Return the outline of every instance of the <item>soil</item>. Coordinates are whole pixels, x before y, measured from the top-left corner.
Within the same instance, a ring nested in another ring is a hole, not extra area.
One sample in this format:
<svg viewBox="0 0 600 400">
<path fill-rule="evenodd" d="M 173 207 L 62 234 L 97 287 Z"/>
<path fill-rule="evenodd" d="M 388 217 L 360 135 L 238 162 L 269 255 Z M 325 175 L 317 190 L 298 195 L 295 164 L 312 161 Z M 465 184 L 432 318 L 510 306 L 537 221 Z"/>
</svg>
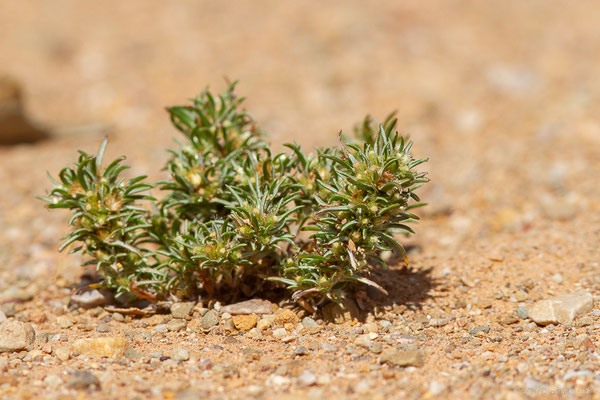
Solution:
<svg viewBox="0 0 600 400">
<path fill-rule="evenodd" d="M 0 72 L 22 82 L 24 105 L 30 118 L 51 130 L 55 138 L 38 143 L 0 148 L 0 302 L 5 315 L 33 324 L 38 338 L 33 351 L 0 354 L 0 399 L 151 398 L 350 398 L 597 398 L 600 394 L 600 363 L 596 348 L 600 335 L 600 312 L 595 308 L 572 325 L 538 326 L 526 318 L 523 309 L 552 295 L 586 290 L 597 300 L 600 293 L 600 123 L 597 114 L 600 103 L 600 4 L 586 1 L 455 1 L 449 2 L 395 1 L 293 2 L 271 1 L 204 2 L 122 1 L 85 2 L 65 1 L 4 2 L 0 7 Z M 290 140 L 306 146 L 336 144 L 339 129 L 347 130 L 367 112 L 380 119 L 396 108 L 401 130 L 413 139 L 415 156 L 431 158 L 424 167 L 432 181 L 421 190 L 426 206 L 414 237 L 404 239 L 409 251 L 410 267 L 399 263 L 376 275 L 390 293 L 387 298 L 368 292 L 368 303 L 359 318 L 333 324 L 313 315 L 317 327 L 308 321 L 246 332 L 232 329 L 228 315 L 219 314 L 219 325 L 206 331 L 198 323 L 209 304 L 198 304 L 189 320 L 170 322 L 170 314 L 140 317 L 69 306 L 70 293 L 81 283 L 81 258 L 56 251 L 66 230 L 67 213 L 47 211 L 36 197 L 51 187 L 45 171 L 54 175 L 82 149 L 93 153 L 106 132 L 110 140 L 107 158 L 126 153 L 134 175 L 144 173 L 157 180 L 176 132 L 171 126 L 163 106 L 184 102 L 208 84 L 218 90 L 225 86 L 224 76 L 240 80 L 239 93 L 248 97 L 247 106 L 278 147 Z M 55 351 L 82 337 L 125 336 L 132 349 L 124 359 L 94 358 Z M 418 351 L 425 362 L 402 368 L 384 362 L 395 351 Z M 89 371 L 95 378 L 73 370 Z"/>
</svg>

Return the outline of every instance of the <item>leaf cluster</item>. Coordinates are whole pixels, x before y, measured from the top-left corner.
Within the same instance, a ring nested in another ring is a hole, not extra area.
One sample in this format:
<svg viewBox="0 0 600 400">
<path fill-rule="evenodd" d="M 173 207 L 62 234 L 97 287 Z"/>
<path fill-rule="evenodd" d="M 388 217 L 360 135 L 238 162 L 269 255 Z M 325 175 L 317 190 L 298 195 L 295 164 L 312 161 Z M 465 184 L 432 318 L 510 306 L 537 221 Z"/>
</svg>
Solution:
<svg viewBox="0 0 600 400">
<path fill-rule="evenodd" d="M 51 178 L 55 187 L 44 199 L 50 208 L 68 208 L 72 214 L 69 224 L 72 228 L 60 249 L 77 242 L 72 251 L 85 254 L 102 275 L 101 285 L 116 290 L 119 295 L 153 300 L 170 297 L 178 299 L 211 296 L 232 300 L 239 296 L 248 297 L 272 287 L 289 289 L 294 300 L 311 310 L 326 300 L 338 301 L 349 286 L 364 284 L 384 289 L 369 278 L 369 272 L 376 265 L 385 265 L 379 254 L 392 249 L 405 253 L 394 233 L 414 233 L 409 225 L 419 218 L 411 210 L 422 205 L 415 191 L 428 179 L 415 169 L 424 159 L 414 160 L 410 154 L 412 144 L 395 131 L 396 121 L 391 114 L 381 125 L 368 116 L 355 129 L 356 140 L 343 139 L 340 148 L 319 148 L 307 155 L 297 144 L 287 144 L 288 152 L 273 154 L 251 116 L 241 107 L 242 99 L 235 95 L 235 82 L 217 97 L 206 89 L 188 105 L 167 108 L 172 122 L 185 138 L 171 153 L 165 167 L 169 178 L 155 183 L 147 183 L 144 175 L 127 180 L 121 176 L 126 167 L 121 156 L 103 168 L 104 140 L 96 156 L 81 152 L 79 160 L 59 173 L 58 180 Z M 164 194 L 158 201 L 147 193 L 156 187 Z"/>
</svg>

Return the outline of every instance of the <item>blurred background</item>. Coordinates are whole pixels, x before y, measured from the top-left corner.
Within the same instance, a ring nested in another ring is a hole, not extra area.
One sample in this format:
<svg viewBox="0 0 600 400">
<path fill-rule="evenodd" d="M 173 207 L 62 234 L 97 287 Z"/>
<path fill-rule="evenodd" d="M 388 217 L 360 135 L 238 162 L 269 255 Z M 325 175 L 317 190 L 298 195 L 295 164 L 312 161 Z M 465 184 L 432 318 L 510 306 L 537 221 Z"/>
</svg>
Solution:
<svg viewBox="0 0 600 400">
<path fill-rule="evenodd" d="M 484 238 L 495 232 L 519 233 L 530 229 L 554 229 L 552 223 L 598 223 L 600 160 L 600 124 L 597 116 L 600 97 L 600 4 L 587 1 L 388 1 L 370 2 L 354 0 L 318 2 L 264 1 L 122 1 L 84 2 L 72 0 L 36 1 L 3 1 L 0 5 L 0 75 L 7 76 L 2 99 L 13 98 L 17 86 L 21 93 L 23 119 L 52 138 L 32 144 L 0 146 L 0 261 L 29 275 L 32 261 L 43 270 L 55 261 L 57 238 L 66 232 L 62 215 L 46 212 L 36 197 L 51 187 L 45 176 L 47 170 L 54 174 L 76 157 L 77 148 L 93 153 L 106 133 L 110 138 L 108 156 L 127 154 L 133 174 L 143 173 L 157 179 L 176 132 L 170 125 L 164 106 L 184 103 L 207 85 L 218 91 L 226 86 L 224 77 L 240 80 L 237 93 L 248 97 L 246 105 L 277 147 L 294 140 L 309 148 L 314 145 L 336 145 L 339 130 L 349 131 L 367 112 L 380 119 L 397 109 L 400 131 L 415 140 L 414 156 L 431 158 L 424 167 L 432 181 L 422 192 L 429 203 L 418 241 L 430 246 L 457 247 L 470 238 Z"/>
</svg>

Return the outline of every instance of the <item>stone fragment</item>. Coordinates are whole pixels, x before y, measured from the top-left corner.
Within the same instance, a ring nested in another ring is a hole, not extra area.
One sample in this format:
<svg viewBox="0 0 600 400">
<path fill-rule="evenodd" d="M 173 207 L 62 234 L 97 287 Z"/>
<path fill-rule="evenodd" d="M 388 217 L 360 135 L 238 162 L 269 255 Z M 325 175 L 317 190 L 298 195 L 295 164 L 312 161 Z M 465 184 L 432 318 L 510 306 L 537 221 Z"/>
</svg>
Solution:
<svg viewBox="0 0 600 400">
<path fill-rule="evenodd" d="M 521 290 L 517 290 L 519 291 L 515 292 L 515 299 L 519 302 L 527 301 L 528 295 L 525 291 Z"/>
<path fill-rule="evenodd" d="M 329 322 L 334 322 L 339 324 L 356 319 L 360 319 L 360 311 L 356 303 L 351 299 L 345 299 L 342 301 L 342 305 L 332 302 L 328 303 L 322 310 L 323 319 Z"/>
<path fill-rule="evenodd" d="M 43 380 L 44 386 L 50 387 L 50 388 L 54 389 L 62 385 L 63 381 L 59 375 L 53 374 L 48 374 Z"/>
<path fill-rule="evenodd" d="M 179 303 L 175 303 L 171 305 L 170 310 L 173 317 L 177 319 L 185 319 L 190 316 L 193 312 L 195 304 L 192 302 L 181 302 Z"/>
<path fill-rule="evenodd" d="M 573 324 L 574 319 L 592 310 L 593 306 L 593 299 L 592 295 L 586 292 L 577 292 L 574 293 L 559 295 L 552 298 L 539 301 L 534 304 L 529 310 L 529 318 L 539 325 L 558 324 L 569 325 Z"/>
<path fill-rule="evenodd" d="M 107 333 L 111 331 L 111 329 L 109 325 L 105 323 L 99 323 L 97 327 L 96 326 L 96 331 L 100 333 Z"/>
<path fill-rule="evenodd" d="M 90 388 L 92 385 L 99 389 L 100 383 L 97 377 L 93 374 L 87 371 L 83 370 L 73 370 L 69 375 L 69 380 L 67 385 L 71 388 L 78 390 L 82 390 Z"/>
<path fill-rule="evenodd" d="M 166 325 L 168 331 L 175 332 L 181 331 L 186 329 L 187 325 L 187 323 L 185 319 L 171 319 Z"/>
<path fill-rule="evenodd" d="M 442 327 L 446 325 L 450 322 L 451 318 L 447 317 L 443 317 L 445 318 L 433 318 L 430 320 L 429 321 L 429 326 L 434 327 Z"/>
<path fill-rule="evenodd" d="M 378 354 L 382 353 L 383 349 L 383 347 L 382 343 L 378 342 L 374 342 L 370 345 L 369 350 L 373 353 Z"/>
<path fill-rule="evenodd" d="M 470 334 L 474 336 L 481 332 L 488 334 L 490 330 L 490 327 L 488 326 L 483 326 L 481 327 L 477 327 L 469 331 Z"/>
<path fill-rule="evenodd" d="M 0 312 L 0 323 L 6 321 L 7 319 L 6 315 L 5 314 L 1 309 Z"/>
<path fill-rule="evenodd" d="M 59 347 L 54 349 L 53 351 L 53 355 L 61 361 L 68 361 L 70 357 L 71 353 L 71 349 L 68 347 L 66 347 L 62 346 L 64 347 Z"/>
<path fill-rule="evenodd" d="M 68 317 L 64 316 L 60 316 L 56 318 L 56 323 L 59 327 L 63 329 L 67 329 L 73 326 L 73 323 Z"/>
<path fill-rule="evenodd" d="M 209 329 L 215 326 L 219 323 L 218 312 L 214 310 L 210 310 L 206 312 L 202 318 L 202 328 L 205 329 Z"/>
<path fill-rule="evenodd" d="M 258 316 L 254 314 L 249 315 L 245 315 L 235 315 L 233 318 L 233 322 L 236 329 L 242 331 L 248 331 L 256 326 L 258 320 Z"/>
<path fill-rule="evenodd" d="M 317 378 L 315 374 L 310 370 L 305 370 L 298 376 L 297 381 L 299 385 L 305 387 L 314 385 L 317 381 Z"/>
<path fill-rule="evenodd" d="M 510 325 L 515 323 L 519 321 L 519 318 L 513 314 L 503 316 L 500 320 L 500 323 L 504 325 Z"/>
<path fill-rule="evenodd" d="M 309 354 L 309 350 L 303 345 L 298 345 L 294 350 L 293 354 L 296 355 L 300 355 L 300 356 Z"/>
<path fill-rule="evenodd" d="M 404 367 L 410 366 L 421 367 L 425 364 L 425 356 L 420 350 L 416 349 L 410 349 L 404 350 L 392 349 L 386 351 L 381 354 L 380 363 L 386 363 L 392 365 Z"/>
<path fill-rule="evenodd" d="M 280 309 L 275 313 L 275 317 L 274 322 L 279 325 L 283 325 L 289 323 L 296 324 L 299 320 L 298 316 L 292 311 L 288 309 Z"/>
<path fill-rule="evenodd" d="M 107 304 L 109 303 L 109 300 L 103 293 L 96 289 L 87 291 L 80 293 L 76 293 L 71 296 L 71 302 L 85 308 L 91 308 Z"/>
<path fill-rule="evenodd" d="M 257 323 L 257 329 L 260 331 L 270 328 L 272 325 L 274 320 L 274 316 L 268 316 L 266 317 L 262 317 Z"/>
<path fill-rule="evenodd" d="M 558 284 L 562 283 L 564 280 L 561 274 L 559 273 L 557 273 L 552 276 L 552 280 Z"/>
<path fill-rule="evenodd" d="M 306 328 L 317 327 L 318 325 L 316 321 L 313 318 L 309 317 L 304 317 L 302 320 L 302 325 Z"/>
<path fill-rule="evenodd" d="M 172 354 L 172 358 L 177 361 L 185 361 L 189 360 L 189 354 L 187 350 L 183 349 L 175 349 Z"/>
<path fill-rule="evenodd" d="M 93 358 L 109 357 L 115 359 L 121 359 L 129 346 L 129 343 L 125 337 L 101 337 L 99 338 L 90 338 L 77 340 L 73 346 L 73 350 L 80 354 Z"/>
<path fill-rule="evenodd" d="M 273 304 L 267 300 L 257 299 L 252 299 L 245 301 L 241 302 L 224 306 L 220 309 L 224 313 L 228 313 L 232 315 L 251 314 L 273 314 Z"/>
<path fill-rule="evenodd" d="M 8 320 L 0 323 L 0 353 L 6 352 L 10 352 L 33 349 L 33 347 L 35 340 L 35 332 L 33 328 L 30 324 L 15 320 Z"/>
<path fill-rule="evenodd" d="M 523 306 L 520 306 L 516 308 L 516 313 L 519 319 L 525 319 L 529 318 L 529 310 L 527 307 Z"/>
<path fill-rule="evenodd" d="M 272 332 L 274 338 L 280 339 L 286 336 L 287 334 L 287 330 L 286 332 L 285 328 L 280 328 L 273 330 L 273 334 Z"/>
</svg>

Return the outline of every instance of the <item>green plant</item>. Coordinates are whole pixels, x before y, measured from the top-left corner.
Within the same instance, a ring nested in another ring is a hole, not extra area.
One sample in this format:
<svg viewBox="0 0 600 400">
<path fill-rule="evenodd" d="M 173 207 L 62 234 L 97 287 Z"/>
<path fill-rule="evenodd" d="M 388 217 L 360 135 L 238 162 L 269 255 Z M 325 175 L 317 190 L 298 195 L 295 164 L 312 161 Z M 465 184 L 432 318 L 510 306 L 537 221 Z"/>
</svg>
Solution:
<svg viewBox="0 0 600 400">
<path fill-rule="evenodd" d="M 391 114 L 381 125 L 368 116 L 355 129 L 356 142 L 343 138 L 340 148 L 319 149 L 313 154 L 305 154 L 297 144 L 288 144 L 289 152 L 273 154 L 251 116 L 239 106 L 244 100 L 236 97 L 233 84 L 217 98 L 206 90 L 189 105 L 167 108 L 173 124 L 187 138 L 171 154 L 165 168 L 170 178 L 153 184 L 145 183 L 143 175 L 126 181 L 121 175 L 126 166 L 121 165 L 123 156 L 102 168 L 106 139 L 95 157 L 81 151 L 78 163 L 59 172 L 59 180 L 51 179 L 56 187 L 44 199 L 50 208 L 66 208 L 73 213 L 69 223 L 74 229 L 65 238 L 61 250 L 76 241 L 74 252 L 83 252 L 97 268 L 102 277 L 101 285 L 115 290 L 120 295 L 151 299 L 211 296 L 232 300 L 239 296 L 249 297 L 270 287 L 281 287 L 290 290 L 294 300 L 311 309 L 328 299 L 338 302 L 349 285 L 366 284 L 385 290 L 368 277 L 373 266 L 385 264 L 379 253 L 393 249 L 405 253 L 393 233 L 414 233 L 408 224 L 419 218 L 410 211 L 422 205 L 414 191 L 427 181 L 424 173 L 414 171 L 425 159 L 414 160 L 410 155 L 411 144 L 395 132 L 396 121 Z M 158 202 L 146 193 L 154 186 L 166 194 Z"/>
</svg>

